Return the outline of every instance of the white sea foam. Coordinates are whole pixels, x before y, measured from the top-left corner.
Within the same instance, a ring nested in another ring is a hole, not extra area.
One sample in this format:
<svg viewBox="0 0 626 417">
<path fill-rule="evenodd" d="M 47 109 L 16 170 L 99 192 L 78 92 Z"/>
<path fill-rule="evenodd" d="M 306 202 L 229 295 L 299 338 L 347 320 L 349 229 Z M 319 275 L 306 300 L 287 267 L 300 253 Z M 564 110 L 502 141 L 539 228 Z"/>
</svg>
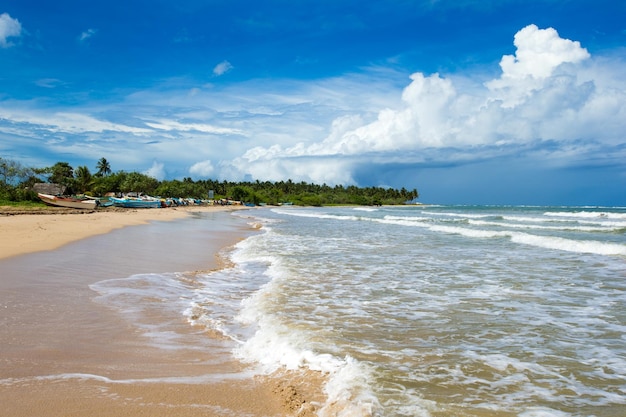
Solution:
<svg viewBox="0 0 626 417">
<path fill-rule="evenodd" d="M 606 255 L 626 255 L 626 244 L 611 243 L 589 240 L 581 241 L 552 236 L 541 236 L 505 230 L 473 229 L 457 226 L 451 226 L 439 224 L 434 224 L 425 218 L 413 218 L 385 216 L 382 222 L 404 226 L 421 227 L 438 232 L 456 234 L 472 238 L 497 238 L 508 237 L 514 242 L 539 247 L 573 252 Z M 474 220 L 469 220 L 469 224 L 480 226 L 500 226 L 504 228 L 528 228 L 527 226 Z M 589 228 L 578 226 L 570 229 L 582 232 L 601 232 L 607 230 L 603 228 Z M 534 226 L 535 229 L 562 231 L 569 229 L 561 227 Z"/>
<path fill-rule="evenodd" d="M 215 310 L 203 306 L 202 303 L 194 301 L 182 314 L 187 317 L 188 322 L 193 326 L 200 326 L 206 329 L 210 332 L 214 332 L 223 337 L 238 343 L 242 343 L 238 335 L 231 333 L 224 318 L 219 317 L 218 313 L 216 314 Z"/>
<path fill-rule="evenodd" d="M 593 232 L 603 232 L 612 231 L 606 226 L 602 227 L 602 226 L 593 227 L 587 226 L 582 226 L 571 224 L 556 226 L 548 226 L 528 223 L 520 224 L 488 221 L 474 220 L 469 220 L 468 223 L 477 226 L 493 226 L 512 229 L 530 229 L 541 230 L 564 231 L 572 230 L 570 231 Z M 617 228 L 621 230 L 621 225 Z"/>
<path fill-rule="evenodd" d="M 318 412 L 320 416 L 355 416 L 363 417 L 375 415 L 380 409 L 380 405 L 369 384 L 370 379 L 368 367 L 348 356 L 342 359 L 327 353 L 320 353 L 306 347 L 311 343 L 307 335 L 290 328 L 277 324 L 274 318 L 262 318 L 257 320 L 258 329 L 255 335 L 235 350 L 235 356 L 246 362 L 252 362 L 261 367 L 261 372 L 269 374 L 280 369 L 296 370 L 303 369 L 321 372 L 328 376 L 324 389 L 327 399 Z M 250 319 L 249 311 L 239 318 L 245 322 Z"/>
<path fill-rule="evenodd" d="M 335 215 L 317 212 L 313 212 L 293 210 L 288 210 L 272 209 L 275 213 L 284 214 L 291 216 L 300 217 L 316 218 L 321 219 L 347 220 L 360 220 L 361 218 L 357 216 L 345 215 Z"/>
<path fill-rule="evenodd" d="M 119 384 L 126 385 L 142 383 L 153 383 L 157 384 L 161 383 L 178 384 L 206 384 L 212 382 L 231 380 L 240 380 L 252 377 L 251 373 L 244 373 L 218 374 L 214 373 L 205 375 L 189 376 L 180 376 L 147 378 L 139 378 L 113 379 L 102 375 L 83 373 L 66 373 L 34 376 L 15 378 L 8 378 L 0 379 L 0 384 L 5 386 L 29 384 L 33 382 L 60 381 L 67 380 L 96 381 L 109 384 Z"/>
<path fill-rule="evenodd" d="M 518 417 L 567 417 L 571 414 L 564 412 L 543 407 L 532 407 L 518 414 Z"/>
<path fill-rule="evenodd" d="M 608 220 L 598 217 L 598 221 L 593 221 L 577 219 L 568 219 L 549 217 L 502 216 L 500 220 L 475 220 L 478 219 L 486 219 L 495 217 L 490 215 L 479 215 L 471 216 L 467 215 L 459 216 L 454 216 L 453 213 L 447 213 L 449 219 L 474 225 L 481 226 L 493 226 L 507 228 L 515 228 L 538 229 L 559 231 L 564 230 L 568 230 L 588 232 L 596 232 L 619 231 L 626 229 L 626 222 L 606 221 Z M 432 223 L 438 220 L 436 217 L 428 216 L 394 216 L 386 215 L 384 219 L 398 222 L 397 224 L 411 225 L 403 222 L 423 222 Z M 549 223 L 556 224 L 553 226 L 545 225 L 545 223 Z"/>
<path fill-rule="evenodd" d="M 626 220 L 626 213 L 606 212 L 598 212 L 581 211 L 577 212 L 545 212 L 544 216 L 558 217 L 573 218 L 580 218 L 587 219 L 591 218 L 600 219 L 615 219 Z"/>
<path fill-rule="evenodd" d="M 352 209 L 356 211 L 360 211 L 373 212 L 378 211 L 378 209 L 377 208 L 367 207 L 356 207 Z"/>
<path fill-rule="evenodd" d="M 598 225 L 599 226 L 611 223 L 607 219 L 599 216 L 594 218 L 597 220 L 589 220 L 588 218 L 572 217 L 546 216 L 539 217 L 535 216 L 516 216 L 506 215 L 502 216 L 502 220 L 509 221 L 527 223 L 538 223 L 565 224 L 569 224 L 573 225 L 580 224 Z M 626 222 L 613 222 L 612 226 L 626 225 Z"/>
<path fill-rule="evenodd" d="M 263 315 L 262 310 L 263 299 L 273 291 L 271 282 L 269 284 L 244 302 L 244 308 L 238 319 L 245 325 L 255 324 L 258 329 L 253 337 L 248 340 L 235 350 L 235 356 L 244 361 L 254 363 L 261 368 L 261 372 L 269 374 L 280 369 L 298 370 L 303 369 L 322 372 L 328 376 L 324 389 L 327 399 L 318 412 L 320 416 L 356 416 L 360 417 L 373 416 L 380 408 L 378 400 L 371 390 L 369 372 L 366 366 L 349 357 L 341 359 L 327 353 L 320 353 L 308 348 L 312 343 L 307 334 L 281 324 L 279 318 Z"/>
<path fill-rule="evenodd" d="M 596 254 L 601 255 L 617 255 L 626 256 L 626 244 L 609 243 L 594 241 L 579 241 L 557 237 L 538 236 L 524 233 L 511 233 L 510 235 L 513 242 L 525 244 L 544 248 L 561 250 L 571 252 Z"/>
<path fill-rule="evenodd" d="M 246 362 L 255 364 L 261 373 L 270 374 L 280 369 L 298 370 L 303 369 L 322 372 L 328 376 L 324 390 L 328 399 L 317 413 L 321 416 L 371 416 L 380 410 L 380 406 L 368 383 L 370 377 L 366 366 L 350 357 L 340 358 L 330 353 L 315 351 L 316 345 L 309 334 L 291 326 L 279 315 L 272 313 L 276 308 L 274 296 L 283 292 L 283 286 L 287 285 L 291 277 L 284 269 L 281 258 L 265 256 L 257 244 L 262 243 L 263 239 L 257 241 L 253 239 L 240 246 L 241 250 L 232 256 L 240 261 L 242 267 L 251 262 L 262 262 L 267 268 L 264 274 L 271 279 L 259 289 L 241 302 L 242 308 L 235 319 L 245 327 L 251 326 L 256 329 L 253 336 L 240 344 L 234 351 L 235 356 Z M 269 239 L 270 232 L 266 231 L 265 240 Z"/>
<path fill-rule="evenodd" d="M 473 214 L 469 213 L 451 212 L 424 212 L 422 213 L 427 213 L 432 216 L 454 217 L 455 218 L 469 218 L 473 219 L 480 218 L 486 218 L 494 216 L 491 214 Z"/>
</svg>

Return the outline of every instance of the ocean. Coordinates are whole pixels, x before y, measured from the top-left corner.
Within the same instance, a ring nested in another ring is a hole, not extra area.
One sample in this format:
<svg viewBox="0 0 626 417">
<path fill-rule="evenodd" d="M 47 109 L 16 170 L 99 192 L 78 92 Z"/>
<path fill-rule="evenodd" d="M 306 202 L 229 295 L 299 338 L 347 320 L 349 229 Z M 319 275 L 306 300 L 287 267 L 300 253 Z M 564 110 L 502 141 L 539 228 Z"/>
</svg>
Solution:
<svg viewBox="0 0 626 417">
<path fill-rule="evenodd" d="M 246 365 L 246 377 L 285 371 L 324 374 L 324 400 L 316 404 L 318 416 L 469 416 L 563 417 L 568 416 L 626 416 L 626 208 L 582 207 L 432 206 L 295 208 L 278 206 L 232 213 L 259 230 L 222 253 L 224 268 L 212 271 L 153 273 L 103 281 L 91 286 L 99 295 L 97 299 L 122 313 L 156 345 L 168 350 L 192 343 L 198 349 L 213 349 L 225 358 L 237 358 Z M 178 332 L 173 324 L 181 321 L 198 332 Z"/>
</svg>

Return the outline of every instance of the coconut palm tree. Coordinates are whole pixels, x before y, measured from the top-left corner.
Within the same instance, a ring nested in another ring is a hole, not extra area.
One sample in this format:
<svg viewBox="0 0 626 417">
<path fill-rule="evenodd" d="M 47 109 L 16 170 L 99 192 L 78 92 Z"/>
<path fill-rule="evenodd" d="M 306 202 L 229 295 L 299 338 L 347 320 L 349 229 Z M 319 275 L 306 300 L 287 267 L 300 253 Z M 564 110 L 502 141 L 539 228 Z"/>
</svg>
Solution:
<svg viewBox="0 0 626 417">
<path fill-rule="evenodd" d="M 93 182 L 92 176 L 89 170 L 86 166 L 79 166 L 76 171 L 75 176 L 76 174 L 75 182 L 78 189 L 83 193 L 89 190 Z"/>
<path fill-rule="evenodd" d="M 109 163 L 103 156 L 98 162 L 96 167 L 98 170 L 96 174 L 96 176 L 107 176 L 112 173 L 111 168 Z"/>
</svg>

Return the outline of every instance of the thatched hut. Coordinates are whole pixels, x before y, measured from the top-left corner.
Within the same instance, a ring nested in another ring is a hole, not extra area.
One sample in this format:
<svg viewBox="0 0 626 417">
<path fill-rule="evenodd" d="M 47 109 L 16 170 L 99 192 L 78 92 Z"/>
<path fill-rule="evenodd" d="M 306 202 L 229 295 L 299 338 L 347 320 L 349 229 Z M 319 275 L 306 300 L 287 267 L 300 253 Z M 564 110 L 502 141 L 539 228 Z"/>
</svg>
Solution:
<svg viewBox="0 0 626 417">
<path fill-rule="evenodd" d="M 50 183 L 37 183 L 33 185 L 33 191 L 39 193 L 51 195 L 63 195 L 66 190 L 66 186 L 58 184 Z"/>
</svg>

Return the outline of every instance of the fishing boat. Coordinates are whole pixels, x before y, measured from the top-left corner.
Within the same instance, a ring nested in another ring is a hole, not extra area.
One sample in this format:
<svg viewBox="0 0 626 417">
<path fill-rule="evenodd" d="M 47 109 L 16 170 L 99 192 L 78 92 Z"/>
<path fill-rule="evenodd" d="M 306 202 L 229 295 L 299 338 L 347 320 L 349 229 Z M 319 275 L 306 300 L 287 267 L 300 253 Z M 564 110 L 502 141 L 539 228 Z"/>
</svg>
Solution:
<svg viewBox="0 0 626 417">
<path fill-rule="evenodd" d="M 70 197 L 66 197 L 50 195 L 48 194 L 38 193 L 38 197 L 45 203 L 52 206 L 71 208 L 81 209 L 92 210 L 96 208 L 98 204 L 97 200 L 89 199 L 81 199 Z"/>
<path fill-rule="evenodd" d="M 120 207 L 133 208 L 159 208 L 163 206 L 160 199 L 149 197 L 136 198 L 134 197 L 124 197 L 122 198 L 110 197 L 110 201 L 112 202 L 114 206 Z"/>
</svg>

